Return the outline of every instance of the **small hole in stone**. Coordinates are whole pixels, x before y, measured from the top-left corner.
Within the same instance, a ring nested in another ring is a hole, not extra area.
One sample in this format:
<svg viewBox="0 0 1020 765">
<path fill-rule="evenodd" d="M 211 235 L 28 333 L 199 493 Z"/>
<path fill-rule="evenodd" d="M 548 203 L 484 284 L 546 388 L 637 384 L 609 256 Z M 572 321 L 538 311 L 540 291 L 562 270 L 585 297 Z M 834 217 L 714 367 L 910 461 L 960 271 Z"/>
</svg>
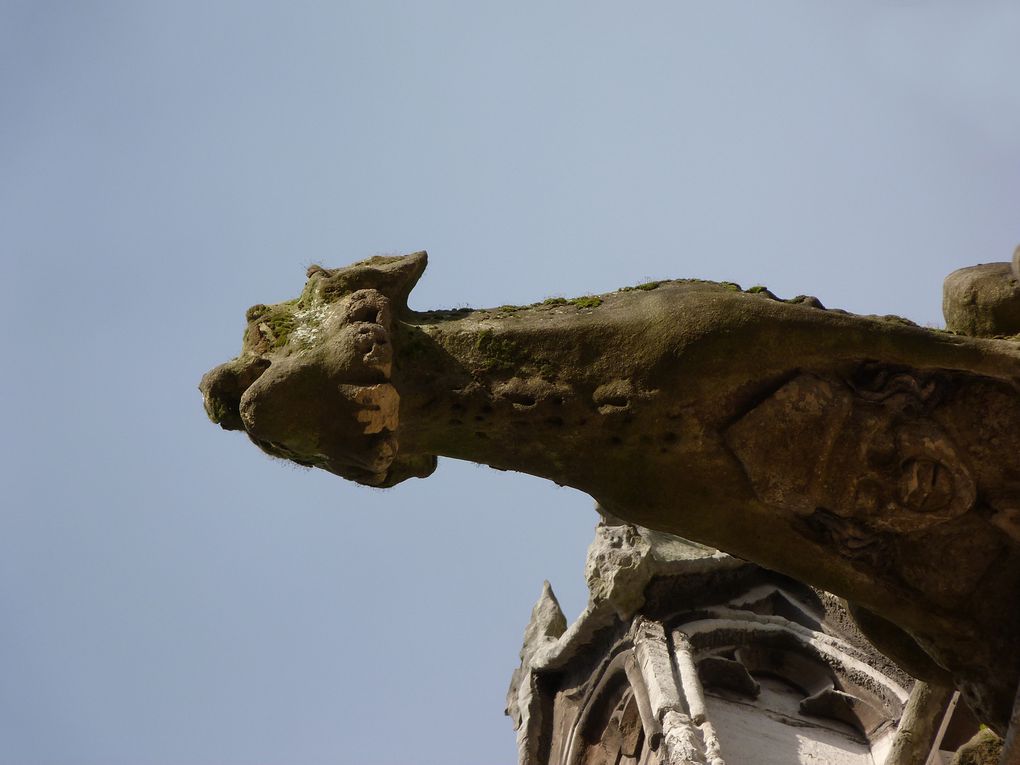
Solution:
<svg viewBox="0 0 1020 765">
<path fill-rule="evenodd" d="M 536 404 L 536 400 L 532 395 L 510 392 L 503 395 L 511 403 L 527 407 L 531 407 Z"/>
<path fill-rule="evenodd" d="M 349 320 L 353 323 L 363 322 L 378 323 L 379 316 L 379 312 L 377 308 L 369 305 L 362 305 L 354 309 L 349 315 Z"/>
<path fill-rule="evenodd" d="M 663 441 L 666 443 L 672 443 L 676 442 L 677 438 L 677 434 L 673 432 L 666 432 L 663 436 Z"/>
</svg>

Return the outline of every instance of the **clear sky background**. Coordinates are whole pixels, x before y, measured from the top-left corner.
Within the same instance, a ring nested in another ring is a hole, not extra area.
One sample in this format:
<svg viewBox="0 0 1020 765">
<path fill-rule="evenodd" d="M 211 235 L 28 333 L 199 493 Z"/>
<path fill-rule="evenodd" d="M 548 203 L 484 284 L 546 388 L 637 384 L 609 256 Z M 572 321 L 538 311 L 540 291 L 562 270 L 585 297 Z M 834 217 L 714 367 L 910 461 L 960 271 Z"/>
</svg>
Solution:
<svg viewBox="0 0 1020 765">
<path fill-rule="evenodd" d="M 0 764 L 139 765 L 340 763 L 482 765 L 515 762 L 514 733 L 501 710 L 531 606 L 549 577 L 572 619 L 586 602 L 582 561 L 596 519 L 589 497 L 532 478 L 446 460 L 432 478 L 380 492 L 268 459 L 239 435 L 207 423 L 196 387 L 202 372 L 239 352 L 245 307 L 296 297 L 310 262 L 339 266 L 374 254 L 429 249 L 432 263 L 411 299 L 412 307 L 488 306 L 607 291 L 653 278 L 698 277 L 767 285 L 779 295 L 815 294 L 827 305 L 864 313 L 895 313 L 940 326 L 941 279 L 954 268 L 1009 258 L 1020 237 L 1020 9 L 1015 0 L 777 0 L 773 2 L 191 2 L 0 0 L 0 298 L 5 340 L 0 385 Z"/>
</svg>

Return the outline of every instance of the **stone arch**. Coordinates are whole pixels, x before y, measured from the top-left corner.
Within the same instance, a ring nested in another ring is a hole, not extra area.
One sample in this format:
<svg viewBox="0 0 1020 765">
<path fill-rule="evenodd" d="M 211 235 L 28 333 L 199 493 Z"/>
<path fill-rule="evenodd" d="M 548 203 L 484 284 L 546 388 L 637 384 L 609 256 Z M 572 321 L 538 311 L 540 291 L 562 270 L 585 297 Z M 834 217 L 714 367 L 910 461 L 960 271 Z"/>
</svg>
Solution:
<svg viewBox="0 0 1020 765">
<path fill-rule="evenodd" d="M 662 736 L 661 728 L 651 714 L 646 689 L 635 667 L 633 652 L 630 646 L 622 646 L 618 653 L 604 666 L 597 681 L 590 688 L 582 702 L 575 722 L 568 735 L 568 745 L 561 761 L 567 765 L 657 765 L 660 761 L 656 753 Z"/>
</svg>

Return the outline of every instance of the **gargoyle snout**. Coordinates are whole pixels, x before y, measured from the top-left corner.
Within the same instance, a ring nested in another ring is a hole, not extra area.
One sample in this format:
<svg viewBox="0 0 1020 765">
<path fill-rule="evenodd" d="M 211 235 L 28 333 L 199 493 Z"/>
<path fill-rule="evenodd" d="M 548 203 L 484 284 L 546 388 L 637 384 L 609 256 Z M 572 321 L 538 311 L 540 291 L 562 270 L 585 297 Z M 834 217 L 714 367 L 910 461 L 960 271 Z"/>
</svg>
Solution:
<svg viewBox="0 0 1020 765">
<path fill-rule="evenodd" d="M 200 382 L 199 389 L 202 393 L 204 406 L 209 418 L 226 430 L 245 430 L 240 414 L 240 403 L 242 395 L 265 371 L 271 362 L 262 358 L 255 358 L 246 361 L 234 360 L 218 366 L 206 373 Z"/>
</svg>

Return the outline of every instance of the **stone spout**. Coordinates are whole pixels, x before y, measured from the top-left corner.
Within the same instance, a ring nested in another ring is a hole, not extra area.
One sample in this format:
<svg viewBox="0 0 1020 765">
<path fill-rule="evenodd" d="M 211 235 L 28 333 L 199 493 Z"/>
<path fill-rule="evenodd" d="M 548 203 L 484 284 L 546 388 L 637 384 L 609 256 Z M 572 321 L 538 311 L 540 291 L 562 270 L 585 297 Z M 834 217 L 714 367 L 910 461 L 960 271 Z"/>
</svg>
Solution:
<svg viewBox="0 0 1020 765">
<path fill-rule="evenodd" d="M 850 599 L 893 658 L 936 683 L 954 682 L 983 721 L 1004 733 L 1020 674 L 1020 342 L 922 328 L 896 316 L 857 316 L 825 308 L 814 298 L 779 299 L 766 289 L 684 279 L 650 283 L 604 295 L 478 310 L 410 311 L 406 298 L 426 266 L 424 252 L 402 257 L 374 258 L 340 269 L 311 268 L 302 295 L 287 303 L 249 308 L 241 354 L 203 377 L 201 387 L 209 417 L 226 429 L 242 430 L 268 453 L 376 487 L 431 474 L 439 455 L 525 472 L 585 491 L 615 517 L 715 547 Z M 1012 320 L 1009 306 L 973 319 L 983 335 L 1007 334 L 985 326 L 997 316 Z M 979 273 L 982 286 L 994 271 L 1000 279 L 1015 278 L 1009 265 Z M 1001 302 L 1013 294 L 1007 283 L 989 291 Z M 947 290 L 947 317 L 959 307 Z"/>
</svg>

